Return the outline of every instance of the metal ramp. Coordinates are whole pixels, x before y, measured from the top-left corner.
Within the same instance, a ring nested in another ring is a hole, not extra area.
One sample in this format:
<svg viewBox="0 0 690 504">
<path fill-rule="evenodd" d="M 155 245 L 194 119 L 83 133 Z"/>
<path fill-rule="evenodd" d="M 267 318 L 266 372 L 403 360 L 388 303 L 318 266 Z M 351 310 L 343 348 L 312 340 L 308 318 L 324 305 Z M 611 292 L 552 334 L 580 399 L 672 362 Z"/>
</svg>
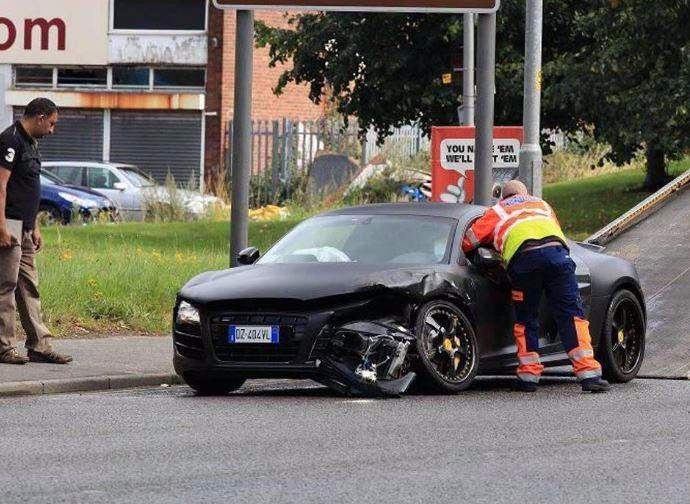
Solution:
<svg viewBox="0 0 690 504">
<path fill-rule="evenodd" d="M 638 270 L 646 299 L 648 316 L 646 354 L 640 375 L 650 377 L 690 378 L 690 171 L 688 171 L 591 237 L 587 241 L 605 246 L 607 253 L 625 258 L 633 262 Z"/>
</svg>

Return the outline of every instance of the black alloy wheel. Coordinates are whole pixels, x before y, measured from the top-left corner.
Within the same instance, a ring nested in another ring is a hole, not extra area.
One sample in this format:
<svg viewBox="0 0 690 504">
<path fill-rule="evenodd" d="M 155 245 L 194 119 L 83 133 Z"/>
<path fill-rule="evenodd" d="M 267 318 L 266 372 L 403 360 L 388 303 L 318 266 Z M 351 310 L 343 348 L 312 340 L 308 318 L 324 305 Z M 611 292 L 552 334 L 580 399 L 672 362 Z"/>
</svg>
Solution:
<svg viewBox="0 0 690 504">
<path fill-rule="evenodd" d="M 245 383 L 246 379 L 237 377 L 238 378 L 225 378 L 221 380 L 216 380 L 206 377 L 201 377 L 194 375 L 184 375 L 183 378 L 185 382 L 201 396 L 221 396 L 237 390 Z"/>
<path fill-rule="evenodd" d="M 475 334 L 471 323 L 462 311 L 451 303 L 439 300 L 427 303 L 420 310 L 417 319 L 416 329 L 418 351 L 423 368 L 420 377 L 422 384 L 435 391 L 450 392 L 458 392 L 467 388 L 477 374 L 479 362 L 478 349 Z"/>
<path fill-rule="evenodd" d="M 599 350 L 599 356 L 603 369 L 604 376 L 611 381 L 618 382 L 627 382 L 633 379 L 639 371 L 643 360 L 645 348 L 645 323 L 643 311 L 637 297 L 631 292 L 627 290 L 620 290 L 613 295 L 606 316 L 602 338 Z"/>
</svg>

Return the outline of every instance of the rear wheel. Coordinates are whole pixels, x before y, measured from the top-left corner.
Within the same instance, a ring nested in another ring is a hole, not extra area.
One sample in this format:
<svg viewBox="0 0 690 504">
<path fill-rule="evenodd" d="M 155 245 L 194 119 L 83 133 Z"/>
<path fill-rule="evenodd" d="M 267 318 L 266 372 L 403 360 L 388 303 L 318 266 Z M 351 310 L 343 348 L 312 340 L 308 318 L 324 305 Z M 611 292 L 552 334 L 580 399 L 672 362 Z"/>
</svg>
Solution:
<svg viewBox="0 0 690 504">
<path fill-rule="evenodd" d="M 418 341 L 418 351 L 423 368 L 421 379 L 422 384 L 433 390 L 445 392 L 460 392 L 470 385 L 477 373 L 479 361 L 477 342 L 472 325 L 469 320 L 459 308 L 449 302 L 437 300 L 428 303 L 421 308 L 417 319 L 416 330 Z"/>
<path fill-rule="evenodd" d="M 645 327 L 643 310 L 636 296 L 628 290 L 620 290 L 613 295 L 607 311 L 602 338 L 599 347 L 599 356 L 602 365 L 604 376 L 611 381 L 618 382 L 627 382 L 633 379 L 639 371 L 643 360 L 645 347 Z"/>
<path fill-rule="evenodd" d="M 221 380 L 214 380 L 206 377 L 190 376 L 183 376 L 186 383 L 200 395 L 209 396 L 215 396 L 224 395 L 237 390 L 245 383 L 246 379 L 242 378 L 225 378 Z"/>
</svg>

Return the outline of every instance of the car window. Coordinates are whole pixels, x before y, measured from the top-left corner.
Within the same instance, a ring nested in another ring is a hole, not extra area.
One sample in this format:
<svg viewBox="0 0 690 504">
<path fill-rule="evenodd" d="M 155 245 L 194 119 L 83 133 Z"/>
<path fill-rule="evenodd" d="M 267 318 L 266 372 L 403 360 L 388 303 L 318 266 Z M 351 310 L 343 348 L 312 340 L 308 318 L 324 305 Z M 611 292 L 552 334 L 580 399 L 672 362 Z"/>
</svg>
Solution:
<svg viewBox="0 0 690 504">
<path fill-rule="evenodd" d="M 120 171 L 124 174 L 135 187 L 151 187 L 156 185 L 155 180 L 150 177 L 146 174 L 142 172 L 138 169 L 133 167 L 119 167 Z"/>
<path fill-rule="evenodd" d="M 114 189 L 114 184 L 121 180 L 112 172 L 109 169 L 101 167 L 88 167 L 87 184 L 88 187 L 96 189 Z"/>
<path fill-rule="evenodd" d="M 41 183 L 49 185 L 63 185 L 66 183 L 56 175 L 48 171 L 41 171 Z"/>
<path fill-rule="evenodd" d="M 82 179 L 83 167 L 65 166 L 49 167 L 48 169 L 52 172 L 56 174 L 65 183 L 71 185 L 75 185 L 82 186 L 83 184 Z"/>
<path fill-rule="evenodd" d="M 298 226 L 281 240 L 260 259 L 260 263 L 310 262 L 356 262 L 372 264 L 388 263 L 403 264 L 435 264 L 447 261 L 449 249 L 456 223 L 454 219 L 439 217 L 403 215 L 342 215 L 318 217 L 308 220 Z"/>
</svg>

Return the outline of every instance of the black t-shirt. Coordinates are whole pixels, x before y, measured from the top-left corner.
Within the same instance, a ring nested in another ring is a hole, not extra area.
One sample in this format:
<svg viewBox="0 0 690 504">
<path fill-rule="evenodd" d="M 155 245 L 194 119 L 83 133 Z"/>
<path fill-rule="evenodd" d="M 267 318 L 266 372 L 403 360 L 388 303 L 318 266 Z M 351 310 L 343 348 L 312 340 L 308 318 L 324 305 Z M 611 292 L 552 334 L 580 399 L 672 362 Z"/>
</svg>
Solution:
<svg viewBox="0 0 690 504">
<path fill-rule="evenodd" d="M 6 218 L 22 220 L 24 230 L 33 230 L 40 203 L 41 189 L 40 181 L 41 159 L 37 143 L 25 130 L 19 120 L 0 134 L 0 166 L 11 171 L 11 173 L 7 187 L 7 195 L 5 213 Z"/>
</svg>

